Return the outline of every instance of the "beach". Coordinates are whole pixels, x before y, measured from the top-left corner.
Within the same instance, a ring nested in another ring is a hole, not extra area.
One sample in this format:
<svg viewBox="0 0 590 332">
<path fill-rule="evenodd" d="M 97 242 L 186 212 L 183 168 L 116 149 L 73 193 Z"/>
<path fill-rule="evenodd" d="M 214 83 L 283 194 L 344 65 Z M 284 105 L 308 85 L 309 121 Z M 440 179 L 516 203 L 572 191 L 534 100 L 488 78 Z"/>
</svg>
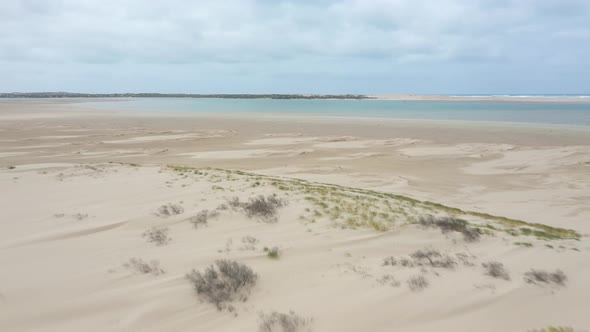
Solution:
<svg viewBox="0 0 590 332">
<path fill-rule="evenodd" d="M 0 227 L 0 331 L 257 331 L 266 314 L 274 312 L 298 314 L 302 328 L 315 331 L 527 331 L 552 325 L 589 329 L 590 320 L 584 308 L 590 288 L 590 223 L 590 126 L 537 123 L 513 123 L 267 113 L 155 112 L 88 107 L 73 99 L 0 100 L 0 185 L 4 211 Z M 187 273 L 204 270 L 222 258 L 249 265 L 258 277 L 246 296 L 218 308 L 195 290 Z M 278 199 L 271 215 L 257 216 L 248 206 L 260 196 Z M 531 270 L 562 271 L 568 277 L 558 282 L 531 279 Z M 462 227 L 449 229 L 426 222 L 428 216 L 466 220 Z M 502 263 L 509 275 L 498 278 L 488 274 L 490 262 Z M 436 251 L 435 258 L 445 260 L 445 265 L 419 258 L 419 252 Z M 154 241 L 154 230 L 165 230 L 165 241 Z M 158 268 L 145 268 L 140 262 L 158 261 Z M 276 247 L 279 253 L 275 258 L 268 251 Z"/>
</svg>

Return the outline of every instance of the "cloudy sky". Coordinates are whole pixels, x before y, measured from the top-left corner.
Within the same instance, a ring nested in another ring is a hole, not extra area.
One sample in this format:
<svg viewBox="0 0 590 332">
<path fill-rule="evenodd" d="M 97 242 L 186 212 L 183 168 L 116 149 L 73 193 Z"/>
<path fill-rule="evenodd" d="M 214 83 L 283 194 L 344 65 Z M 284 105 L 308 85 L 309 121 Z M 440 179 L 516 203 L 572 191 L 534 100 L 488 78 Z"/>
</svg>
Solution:
<svg viewBox="0 0 590 332">
<path fill-rule="evenodd" d="M 0 0 L 0 92 L 25 91 L 127 92 L 243 93 L 525 93 L 590 93 L 590 0 L 290 0 L 169 0 L 161 1 L 125 0 Z"/>
</svg>

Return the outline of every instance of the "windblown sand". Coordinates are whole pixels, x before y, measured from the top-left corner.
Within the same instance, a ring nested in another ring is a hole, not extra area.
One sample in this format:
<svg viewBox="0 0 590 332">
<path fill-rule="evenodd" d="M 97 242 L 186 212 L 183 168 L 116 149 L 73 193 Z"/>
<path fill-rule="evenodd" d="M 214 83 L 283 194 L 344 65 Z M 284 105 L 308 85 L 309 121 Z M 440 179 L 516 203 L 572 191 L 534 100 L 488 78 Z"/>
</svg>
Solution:
<svg viewBox="0 0 590 332">
<path fill-rule="evenodd" d="M 545 127 L 467 123 L 275 116 L 233 116 L 137 113 L 84 109 L 69 101 L 0 101 L 0 187 L 3 213 L 0 224 L 0 331 L 259 331 L 260 313 L 292 311 L 308 320 L 299 331 L 527 331 L 552 325 L 571 326 L 582 331 L 590 327 L 586 306 L 590 287 L 590 223 L 590 131 L 585 127 Z M 259 278 L 244 301 L 234 301 L 231 309 L 219 310 L 196 291 L 184 275 L 194 269 L 202 271 L 219 259 L 230 259 L 250 266 Z M 460 233 L 422 227 L 416 221 L 426 215 L 458 217 L 482 233 L 478 241 L 467 241 Z M 276 223 L 248 215 L 243 206 L 230 206 L 235 196 L 244 204 L 261 195 L 273 195 L 289 203 L 276 209 Z M 434 249 L 454 262 L 447 267 L 400 263 L 419 250 Z M 565 272 L 566 283 L 527 283 L 523 275 L 531 269 Z M 509 280 L 487 276 L 482 263 L 501 261 L 509 274 Z M 170 240 L 157 246 L 143 234 L 155 228 L 167 230 Z M 164 273 L 142 272 L 130 260 L 157 261 Z M 204 224 L 195 224 L 195 217 L 204 210 L 217 213 Z M 181 207 L 181 214 L 163 215 L 161 206 Z M 279 259 L 270 259 L 264 248 L 279 247 Z M 410 286 L 417 276 L 429 284 L 423 290 Z"/>
</svg>

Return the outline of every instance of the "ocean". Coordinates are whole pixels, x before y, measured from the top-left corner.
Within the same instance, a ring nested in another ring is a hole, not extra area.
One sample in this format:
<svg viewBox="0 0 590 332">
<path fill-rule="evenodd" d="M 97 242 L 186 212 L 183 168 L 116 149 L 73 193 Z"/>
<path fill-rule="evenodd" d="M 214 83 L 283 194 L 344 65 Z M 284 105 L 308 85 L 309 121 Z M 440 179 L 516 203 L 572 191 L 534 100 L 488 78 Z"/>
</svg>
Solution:
<svg viewBox="0 0 590 332">
<path fill-rule="evenodd" d="M 129 98 L 131 99 L 94 102 L 80 102 L 79 105 L 103 109 L 130 110 L 164 112 L 168 111 L 226 113 L 272 113 L 279 114 L 363 117 L 465 121 L 529 123 L 534 124 L 554 124 L 590 126 L 590 103 L 552 103 L 502 102 L 456 101 L 401 101 L 379 100 L 340 100 L 294 99 L 283 100 L 275 99 L 231 99 L 171 98 Z M 583 96 L 573 96 L 570 98 L 583 98 Z"/>
</svg>

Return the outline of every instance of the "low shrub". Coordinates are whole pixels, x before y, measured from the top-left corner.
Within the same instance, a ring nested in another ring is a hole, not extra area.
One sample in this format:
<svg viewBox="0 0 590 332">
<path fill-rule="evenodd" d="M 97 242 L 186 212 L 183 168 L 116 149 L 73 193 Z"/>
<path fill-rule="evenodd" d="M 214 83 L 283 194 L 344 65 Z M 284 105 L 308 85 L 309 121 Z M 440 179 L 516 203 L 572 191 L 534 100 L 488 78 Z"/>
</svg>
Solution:
<svg viewBox="0 0 590 332">
<path fill-rule="evenodd" d="M 414 276 L 407 280 L 408 285 L 411 290 L 414 291 L 420 291 L 428 287 L 429 285 L 428 281 L 422 276 L 420 275 L 418 276 Z"/>
<path fill-rule="evenodd" d="M 267 256 L 272 259 L 278 259 L 280 256 L 281 255 L 280 250 L 278 247 L 271 247 L 273 248 L 268 248 L 267 252 Z"/>
<path fill-rule="evenodd" d="M 184 209 L 181 205 L 175 204 L 170 203 L 170 204 L 160 206 L 158 210 L 157 215 L 161 217 L 167 217 L 184 213 Z"/>
<path fill-rule="evenodd" d="M 504 267 L 505 266 L 501 263 L 496 261 L 491 261 L 486 263 L 482 263 L 482 266 L 485 270 L 485 274 L 494 278 L 502 279 L 506 280 L 510 280 L 510 278 L 509 274 Z"/>
<path fill-rule="evenodd" d="M 376 281 L 383 285 L 388 285 L 392 287 L 398 287 L 402 284 L 400 282 L 396 280 L 394 276 L 387 274 L 389 275 L 384 275 Z"/>
<path fill-rule="evenodd" d="M 227 203 L 231 209 L 236 210 L 240 208 L 241 207 L 241 203 L 239 197 L 234 197 L 230 199 L 227 199 Z"/>
<path fill-rule="evenodd" d="M 219 311 L 224 309 L 229 302 L 236 301 L 246 301 L 252 287 L 255 285 L 258 277 L 249 266 L 234 261 L 226 260 L 217 260 L 214 265 L 207 268 L 202 272 L 193 270 L 185 276 L 192 283 L 198 295 L 203 297 L 206 301 L 215 304 Z"/>
<path fill-rule="evenodd" d="M 423 266 L 430 266 L 434 268 L 444 268 L 451 269 L 455 267 L 457 263 L 454 259 L 449 256 L 445 254 L 440 253 L 438 250 L 427 248 L 428 249 L 418 250 L 409 255 L 414 259 L 414 265 Z"/>
<path fill-rule="evenodd" d="M 395 257 L 392 256 L 384 258 L 382 265 L 385 266 L 396 266 L 398 262 L 397 261 Z"/>
<path fill-rule="evenodd" d="M 198 228 L 203 227 L 208 225 L 208 222 L 209 218 L 213 218 L 218 216 L 219 214 L 220 213 L 216 211 L 210 212 L 207 210 L 203 210 L 198 213 L 198 214 L 194 216 L 189 218 L 189 222 L 193 223 L 194 228 Z"/>
<path fill-rule="evenodd" d="M 172 239 L 171 238 L 168 234 L 169 232 L 169 228 L 167 227 L 154 227 L 150 229 L 145 231 L 142 235 L 149 243 L 153 243 L 159 246 L 168 244 Z"/>
<path fill-rule="evenodd" d="M 255 218 L 268 223 L 274 223 L 278 221 L 278 208 L 285 206 L 287 204 L 286 200 L 279 198 L 275 195 L 265 196 L 261 195 L 255 198 L 250 198 L 247 203 L 242 203 L 241 205 L 244 210 L 246 214 L 249 218 Z"/>
<path fill-rule="evenodd" d="M 553 272 L 549 272 L 544 270 L 538 270 L 532 269 L 524 274 L 524 278 L 525 282 L 533 284 L 554 284 L 560 286 L 565 286 L 566 280 L 567 282 L 567 277 L 564 272 L 558 269 Z"/>
<path fill-rule="evenodd" d="M 429 228 L 436 228 L 440 229 L 442 233 L 457 232 L 462 233 L 465 241 L 469 242 L 473 242 L 479 240 L 481 234 L 479 229 L 470 227 L 467 221 L 460 219 L 452 217 L 435 217 L 431 215 L 423 216 L 418 219 L 418 223 L 424 227 Z"/>
<path fill-rule="evenodd" d="M 252 236 L 247 235 L 247 236 L 242 237 L 241 241 L 243 245 L 242 249 L 243 248 L 245 250 L 255 250 L 256 248 L 257 243 L 258 245 L 259 240 Z"/>
<path fill-rule="evenodd" d="M 260 319 L 259 332 L 287 332 L 310 331 L 309 326 L 313 320 L 302 317 L 291 311 L 287 314 L 274 311 L 266 314 L 262 313 L 259 314 Z"/>
<path fill-rule="evenodd" d="M 124 267 L 130 269 L 143 274 L 151 274 L 156 276 L 166 273 L 160 266 L 159 261 L 155 260 L 148 262 L 143 261 L 141 258 L 131 258 L 129 261 L 123 264 Z"/>
<path fill-rule="evenodd" d="M 530 330 L 527 332 L 577 332 L 572 327 L 558 326 L 550 326 L 545 328 L 539 329 Z"/>
</svg>

